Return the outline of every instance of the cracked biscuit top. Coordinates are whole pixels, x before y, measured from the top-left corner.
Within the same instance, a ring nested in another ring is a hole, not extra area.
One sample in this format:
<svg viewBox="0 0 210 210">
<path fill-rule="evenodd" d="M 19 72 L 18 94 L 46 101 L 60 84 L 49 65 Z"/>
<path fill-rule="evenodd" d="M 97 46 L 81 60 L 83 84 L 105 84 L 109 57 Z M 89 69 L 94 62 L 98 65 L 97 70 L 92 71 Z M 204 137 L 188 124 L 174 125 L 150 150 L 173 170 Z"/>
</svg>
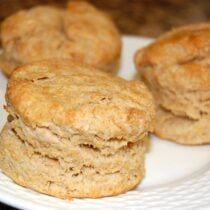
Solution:
<svg viewBox="0 0 210 210">
<path fill-rule="evenodd" d="M 146 74 L 150 74 L 145 71 L 150 71 L 159 85 L 164 88 L 170 88 L 172 87 L 178 90 L 190 91 L 199 90 L 209 90 L 210 86 L 210 24 L 197 24 L 175 29 L 163 35 L 150 45 L 140 50 L 136 53 L 135 60 L 136 65 L 139 71 Z"/>
<path fill-rule="evenodd" d="M 153 129 L 154 107 L 152 97 L 145 85 L 138 81 L 127 81 L 123 79 L 106 74 L 86 65 L 77 64 L 65 59 L 53 59 L 27 64 L 19 68 L 13 73 L 9 82 L 6 95 L 7 105 L 7 110 L 22 119 L 25 124 L 32 127 L 38 126 L 43 127 L 53 124 L 64 129 L 72 129 L 79 133 L 86 133 L 103 137 L 104 139 L 117 138 L 136 138 L 136 141 L 140 137 Z"/>
<path fill-rule="evenodd" d="M 17 12 L 4 20 L 1 26 L 1 38 L 3 49 L 3 54 L 1 58 L 2 67 L 6 66 L 6 69 L 2 69 L 9 75 L 15 67 L 25 63 L 37 61 L 44 59 L 55 58 L 67 58 L 92 65 L 96 67 L 105 68 L 114 62 L 119 59 L 121 47 L 120 35 L 114 24 L 108 16 L 88 3 L 84 2 L 78 2 L 74 1 L 69 3 L 66 9 L 61 9 L 48 6 L 38 6 L 30 9 Z"/>
</svg>

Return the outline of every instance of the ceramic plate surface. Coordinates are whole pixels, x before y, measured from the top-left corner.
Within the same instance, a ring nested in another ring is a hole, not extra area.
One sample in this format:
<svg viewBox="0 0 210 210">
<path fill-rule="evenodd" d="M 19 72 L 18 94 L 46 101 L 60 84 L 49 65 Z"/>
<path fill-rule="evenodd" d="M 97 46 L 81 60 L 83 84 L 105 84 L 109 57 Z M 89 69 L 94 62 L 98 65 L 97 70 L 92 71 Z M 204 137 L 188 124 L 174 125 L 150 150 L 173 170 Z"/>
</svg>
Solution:
<svg viewBox="0 0 210 210">
<path fill-rule="evenodd" d="M 151 147 L 146 156 L 146 175 L 142 183 L 134 190 L 122 195 L 100 199 L 75 199 L 72 201 L 66 201 L 38 193 L 20 186 L 14 183 L 7 177 L 0 172 L 0 201 L 15 207 L 28 210 L 62 210 L 66 209 L 73 210 L 77 209 L 84 210 L 106 210 L 112 209 L 115 210 L 158 209 L 162 210 L 167 209 L 210 209 L 210 146 L 183 146 L 167 141 L 159 139 L 155 137 L 151 137 Z M 122 63 L 119 75 L 124 78 L 129 80 L 135 78 L 135 71 L 133 63 L 133 57 L 134 53 L 137 49 L 150 43 L 151 39 L 132 37 L 124 37 L 123 40 L 124 45 L 122 57 Z M 2 108 L 5 103 L 4 97 L 7 79 L 0 72 L 0 128 L 5 123 L 7 114 Z"/>
</svg>

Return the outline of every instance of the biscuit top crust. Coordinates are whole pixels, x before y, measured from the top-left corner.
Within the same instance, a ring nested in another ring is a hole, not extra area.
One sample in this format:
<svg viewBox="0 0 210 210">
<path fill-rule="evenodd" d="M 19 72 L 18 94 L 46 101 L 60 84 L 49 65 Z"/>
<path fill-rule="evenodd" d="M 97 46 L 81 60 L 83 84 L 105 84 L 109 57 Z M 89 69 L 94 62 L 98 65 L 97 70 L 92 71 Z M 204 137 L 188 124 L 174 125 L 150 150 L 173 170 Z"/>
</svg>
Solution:
<svg viewBox="0 0 210 210">
<path fill-rule="evenodd" d="M 80 65 L 64 59 L 54 59 L 28 64 L 18 68 L 12 75 L 8 85 L 6 95 L 7 105 L 7 110 L 22 119 L 27 125 L 32 127 L 39 126 L 39 127 L 48 126 L 51 124 L 67 129 L 72 129 L 75 131 L 101 136 L 106 139 L 113 138 L 125 138 L 134 137 L 138 138 L 153 129 L 154 109 L 153 100 L 151 95 L 145 85 L 138 81 L 127 81 L 123 79 L 106 74 L 86 65 Z"/>
<path fill-rule="evenodd" d="M 210 88 L 210 24 L 196 24 L 192 25 L 175 29 L 167 33 L 159 38 L 153 43 L 146 47 L 138 51 L 135 56 L 135 62 L 138 69 L 140 71 L 147 68 L 156 68 L 155 75 L 159 82 L 162 86 L 173 86 L 178 89 L 195 90 L 206 90 Z"/>
<path fill-rule="evenodd" d="M 18 65 L 50 58 L 68 58 L 95 66 L 99 67 L 110 63 L 119 58 L 121 49 L 121 42 L 119 33 L 112 21 L 107 15 L 97 9 L 93 6 L 86 2 L 73 1 L 68 4 L 66 9 L 61 9 L 48 6 L 38 6 L 30 9 L 17 12 L 4 20 L 1 26 L 1 39 L 4 52 L 4 56 L 6 59 L 17 63 Z"/>
</svg>

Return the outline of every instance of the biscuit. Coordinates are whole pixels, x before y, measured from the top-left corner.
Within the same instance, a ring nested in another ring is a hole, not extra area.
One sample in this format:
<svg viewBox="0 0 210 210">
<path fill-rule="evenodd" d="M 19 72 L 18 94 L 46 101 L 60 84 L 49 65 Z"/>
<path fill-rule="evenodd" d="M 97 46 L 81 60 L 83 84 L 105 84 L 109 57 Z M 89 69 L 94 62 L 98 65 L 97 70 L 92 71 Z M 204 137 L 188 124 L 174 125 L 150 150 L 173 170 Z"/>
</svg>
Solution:
<svg viewBox="0 0 210 210">
<path fill-rule="evenodd" d="M 203 124 L 203 121 L 209 120 L 210 112 L 210 64 L 209 54 L 210 50 L 210 24 L 196 24 L 172 30 L 159 38 L 149 46 L 139 50 L 136 54 L 135 59 L 136 66 L 142 77 L 153 93 L 159 111 L 155 132 L 159 136 L 161 132 L 161 137 L 188 144 L 195 144 L 210 143 L 210 138 L 201 132 L 206 133 L 210 126 Z M 195 121 L 199 128 L 202 123 L 202 132 L 197 129 L 193 126 L 189 126 L 189 131 L 191 131 L 193 127 L 199 136 L 195 137 L 188 132 L 187 126 L 185 132 L 178 123 L 176 129 L 175 126 L 178 117 L 182 122 L 184 117 L 186 121 Z M 164 109 L 169 114 L 173 115 L 174 121 L 171 129 L 169 129 L 170 125 L 163 120 L 159 121 L 159 118 L 165 119 L 165 114 Z M 179 132 L 179 138 L 177 136 Z M 187 138 L 187 132 L 189 135 Z"/>
<path fill-rule="evenodd" d="M 158 106 L 157 111 L 157 117 L 155 133 L 161 138 L 166 138 L 169 140 L 171 140 L 181 144 L 190 145 L 208 144 L 210 140 L 210 132 L 209 134 L 210 128 L 210 116 L 208 116 L 204 117 L 199 120 L 193 120 L 189 118 L 177 116 L 172 113 L 169 111 Z"/>
<path fill-rule="evenodd" d="M 7 109 L 10 115 L 0 137 L 0 169 L 19 184 L 43 193 L 66 199 L 77 197 L 88 197 L 93 198 L 116 195 L 127 191 L 137 186 L 144 176 L 144 157 L 145 147 L 143 138 L 154 128 L 154 106 L 151 94 L 143 84 L 138 81 L 129 81 L 103 73 L 89 66 L 73 63 L 69 60 L 59 59 L 53 59 L 24 65 L 16 70 L 11 76 L 6 93 Z"/>
<path fill-rule="evenodd" d="M 14 69 L 14 67 L 31 62 L 52 58 L 62 58 L 71 59 L 77 62 L 85 63 L 101 69 L 108 72 L 113 72 L 117 67 L 121 51 L 121 41 L 119 32 L 110 18 L 105 14 L 86 2 L 79 2 L 73 1 L 68 4 L 66 9 L 61 9 L 48 6 L 38 6 L 30 9 L 17 12 L 4 20 L 1 26 L 1 38 L 3 51 L 3 55 L 0 59 L 0 65 L 4 72 L 9 76 Z"/>
</svg>

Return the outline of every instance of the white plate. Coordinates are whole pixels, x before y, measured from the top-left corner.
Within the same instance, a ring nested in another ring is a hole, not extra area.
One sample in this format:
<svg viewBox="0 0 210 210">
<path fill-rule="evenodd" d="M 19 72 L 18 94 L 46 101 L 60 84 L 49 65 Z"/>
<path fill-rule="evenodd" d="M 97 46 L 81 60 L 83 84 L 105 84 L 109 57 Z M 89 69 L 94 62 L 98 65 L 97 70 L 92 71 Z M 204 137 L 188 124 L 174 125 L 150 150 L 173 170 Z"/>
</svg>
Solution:
<svg viewBox="0 0 210 210">
<path fill-rule="evenodd" d="M 0 201 L 12 206 L 23 209 L 38 210 L 50 210 L 54 209 L 59 210 L 67 209 L 72 210 L 78 209 L 83 210 L 106 209 L 120 210 L 128 209 L 133 210 L 138 209 L 142 209 L 146 210 L 151 209 L 191 209 L 210 209 L 210 146 L 183 146 L 156 138 L 152 136 L 151 148 L 146 157 L 146 177 L 138 188 L 125 194 L 118 196 L 100 199 L 75 199 L 72 201 L 66 201 L 41 194 L 17 185 L 0 172 Z M 133 61 L 133 56 L 136 49 L 144 46 L 151 42 L 151 39 L 132 37 L 123 37 L 124 46 L 122 58 L 122 66 L 119 75 L 127 79 L 134 79 L 135 71 Z M 2 126 L 6 120 L 6 114 L 3 109 L 6 80 L 4 76 L 0 73 L 0 126 Z"/>
</svg>

